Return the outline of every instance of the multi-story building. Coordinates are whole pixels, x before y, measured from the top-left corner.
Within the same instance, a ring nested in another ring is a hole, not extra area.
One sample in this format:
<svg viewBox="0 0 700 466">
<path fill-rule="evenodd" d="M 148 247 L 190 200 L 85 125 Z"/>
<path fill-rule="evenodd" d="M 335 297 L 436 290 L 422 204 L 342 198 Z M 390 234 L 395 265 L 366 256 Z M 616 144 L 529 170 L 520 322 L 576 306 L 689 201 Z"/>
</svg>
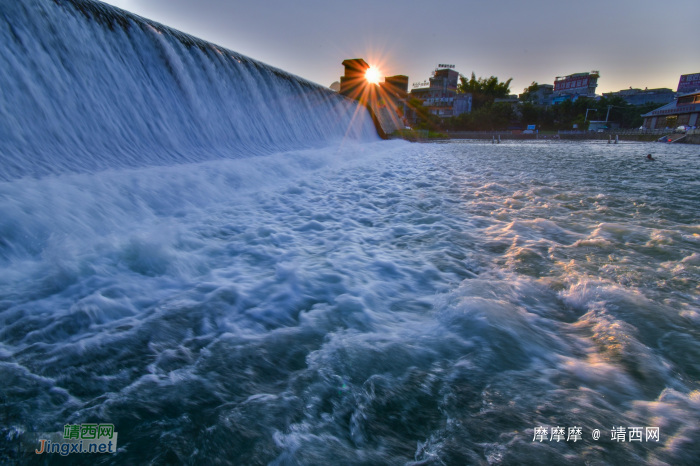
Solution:
<svg viewBox="0 0 700 466">
<path fill-rule="evenodd" d="M 700 91 L 695 91 L 680 96 L 673 102 L 659 108 L 643 115 L 645 128 L 656 129 L 675 128 L 679 126 L 696 126 L 700 125 L 699 117 L 700 115 Z"/>
<path fill-rule="evenodd" d="M 495 98 L 493 102 L 501 105 L 506 104 L 511 106 L 514 111 L 516 115 L 521 116 L 521 102 L 517 94 L 510 94 L 505 97 L 501 98 Z"/>
<path fill-rule="evenodd" d="M 402 75 L 397 75 L 395 76 L 386 77 L 384 82 L 379 83 L 380 87 L 385 93 L 390 95 L 395 96 L 400 99 L 406 99 L 408 92 L 408 76 Z"/>
<path fill-rule="evenodd" d="M 425 105 L 429 106 L 433 103 L 442 101 L 438 99 L 453 98 L 457 93 L 457 88 L 459 80 L 459 73 L 451 68 L 446 68 L 442 69 L 438 68 L 433 73 L 428 82 L 418 83 L 414 83 L 410 95 L 413 98 L 423 101 Z"/>
<path fill-rule="evenodd" d="M 458 116 L 464 113 L 470 113 L 472 109 L 472 93 L 467 93 L 465 94 L 457 94 L 453 99 L 453 116 Z"/>
<path fill-rule="evenodd" d="M 589 73 L 576 73 L 571 75 L 555 78 L 552 97 L 552 103 L 554 104 L 562 102 L 566 100 L 570 100 L 574 101 L 581 97 L 594 98 L 596 97 L 595 91 L 597 87 L 597 81 L 599 77 L 599 71 L 592 71 Z"/>
<path fill-rule="evenodd" d="M 345 73 L 340 79 L 340 93 L 351 98 L 356 98 L 364 92 L 367 88 L 366 72 L 371 67 L 361 58 L 357 58 L 355 59 L 347 59 L 342 62 L 342 64 L 345 68 Z"/>
<path fill-rule="evenodd" d="M 617 92 L 603 93 L 603 96 L 607 98 L 616 97 L 620 97 L 628 103 L 632 105 L 643 105 L 651 103 L 665 104 L 675 101 L 676 94 L 672 89 L 664 88 L 650 89 L 646 88 L 643 90 L 629 87 L 629 89 L 625 89 Z"/>
<path fill-rule="evenodd" d="M 538 84 L 538 89 L 534 92 L 530 92 L 527 101 L 537 106 L 546 106 L 551 104 L 554 86 L 549 84 Z M 520 100 L 524 100 L 524 96 L 525 95 L 521 94 L 518 96 Z"/>
<path fill-rule="evenodd" d="M 457 90 L 459 79 L 459 73 L 453 69 L 455 65 L 439 65 L 437 69 L 432 73 L 432 77 L 427 81 L 413 84 L 413 88 L 409 95 L 409 99 L 418 99 L 423 107 L 427 107 L 427 111 L 442 118 L 457 116 L 463 113 L 471 112 L 472 98 L 471 94 L 459 94 Z M 419 118 L 415 111 L 407 107 L 406 118 L 410 123 L 416 123 Z"/>
<path fill-rule="evenodd" d="M 507 96 L 500 98 L 496 98 L 494 99 L 494 103 L 518 103 L 519 101 L 519 96 L 516 94 L 508 94 Z"/>
</svg>

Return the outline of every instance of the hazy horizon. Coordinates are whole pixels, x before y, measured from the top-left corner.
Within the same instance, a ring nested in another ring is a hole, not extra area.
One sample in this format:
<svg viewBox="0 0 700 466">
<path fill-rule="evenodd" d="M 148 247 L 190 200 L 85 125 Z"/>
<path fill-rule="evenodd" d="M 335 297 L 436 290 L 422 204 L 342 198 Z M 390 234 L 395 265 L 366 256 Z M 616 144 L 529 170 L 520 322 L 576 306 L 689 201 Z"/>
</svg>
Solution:
<svg viewBox="0 0 700 466">
<path fill-rule="evenodd" d="M 677 17 L 696 17 L 700 11 L 700 3 L 693 0 L 680 0 L 674 4 L 674 14 L 663 15 L 651 2 L 646 5 L 628 0 L 612 2 L 593 0 L 581 7 L 573 4 L 542 0 L 531 2 L 507 2 L 499 11 L 492 3 L 445 0 L 426 5 L 415 2 L 385 2 L 377 5 L 367 0 L 357 0 L 349 10 L 347 4 L 334 5 L 314 0 L 301 0 L 293 4 L 272 0 L 252 4 L 211 0 L 106 0 L 111 4 L 275 66 L 328 87 L 343 74 L 342 60 L 362 57 L 371 64 L 379 66 L 383 76 L 403 74 L 412 82 L 425 80 L 438 63 L 451 63 L 463 75 L 496 76 L 502 81 L 512 77 L 511 93 L 520 93 L 533 81 L 552 84 L 555 77 L 594 70 L 600 71 L 597 94 L 629 88 L 677 88 L 680 75 L 700 72 L 700 63 L 691 49 L 700 41 L 700 32 L 692 23 L 685 25 Z"/>
</svg>

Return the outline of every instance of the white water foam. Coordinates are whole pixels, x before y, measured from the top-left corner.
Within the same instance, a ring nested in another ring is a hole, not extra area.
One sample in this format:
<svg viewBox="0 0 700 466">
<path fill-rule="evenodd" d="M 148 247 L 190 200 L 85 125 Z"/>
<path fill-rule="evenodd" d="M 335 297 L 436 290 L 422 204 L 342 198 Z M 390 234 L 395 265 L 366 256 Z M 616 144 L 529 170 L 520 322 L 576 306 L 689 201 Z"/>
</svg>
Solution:
<svg viewBox="0 0 700 466">
<path fill-rule="evenodd" d="M 697 414 L 698 298 L 693 284 L 697 224 L 683 222 L 684 210 L 669 208 L 664 198 L 646 199 L 646 208 L 668 211 L 661 219 L 619 215 L 635 208 L 629 194 L 602 186 L 606 196 L 593 195 L 570 173 L 553 182 L 536 167 L 503 173 L 487 168 L 504 165 L 499 159 L 529 152 L 529 145 L 503 144 L 496 150 L 485 145 L 416 145 L 396 142 L 286 153 L 270 157 L 4 182 L 6 217 L 15 219 L 3 252 L 2 372 L 12 383 L 13 429 L 28 430 L 27 418 L 46 426 L 71 411 L 71 419 L 106 419 L 125 426 L 159 422 L 142 432 L 124 427 L 124 443 L 137 462 L 153 457 L 144 446 L 156 429 L 163 438 L 155 453 L 200 462 L 223 454 L 245 463 L 314 464 L 336 457 L 347 463 L 513 462 L 586 458 L 691 464 Z M 540 425 L 580 425 L 588 432 L 617 425 L 660 425 L 664 436 L 663 444 L 620 447 L 614 444 L 544 445 L 531 443 L 533 427 Z M 180 433 L 206 425 L 206 439 L 221 450 L 200 449 L 204 436 Z M 568 157 L 568 145 L 548 146 L 553 157 Z M 45 394 L 27 395 L 24 386 Z"/>
</svg>

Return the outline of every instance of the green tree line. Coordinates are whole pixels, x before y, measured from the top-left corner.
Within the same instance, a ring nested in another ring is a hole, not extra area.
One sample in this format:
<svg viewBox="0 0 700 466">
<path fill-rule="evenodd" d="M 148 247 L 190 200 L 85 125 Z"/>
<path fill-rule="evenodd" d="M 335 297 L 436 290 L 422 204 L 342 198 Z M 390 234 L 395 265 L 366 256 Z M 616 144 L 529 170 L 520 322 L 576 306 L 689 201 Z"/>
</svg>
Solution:
<svg viewBox="0 0 700 466">
<path fill-rule="evenodd" d="M 532 97 L 539 87 L 538 83 L 534 82 L 524 90 L 520 104 L 514 106 L 510 103 L 494 102 L 496 98 L 503 98 L 509 95 L 512 78 L 501 82 L 494 76 L 487 78 L 477 77 L 472 72 L 470 80 L 460 74 L 460 82 L 457 89 L 458 93 L 472 93 L 472 112 L 442 120 L 435 115 L 429 114 L 426 108 L 421 106 L 420 101 L 415 99 L 408 102 L 409 106 L 415 109 L 422 121 L 415 129 L 429 129 L 435 131 L 496 131 L 511 128 L 523 128 L 529 125 L 537 125 L 538 130 L 571 130 L 576 123 L 580 129 L 586 129 L 589 120 L 605 120 L 607 115 L 609 122 L 620 123 L 622 128 L 639 128 L 643 122 L 641 115 L 660 107 L 664 103 L 653 103 L 637 106 L 629 104 L 620 97 L 602 98 L 598 100 L 582 97 L 573 102 L 569 100 L 556 105 L 549 105 L 545 107 L 536 106 L 532 102 Z M 588 108 L 588 119 L 584 120 Z"/>
</svg>

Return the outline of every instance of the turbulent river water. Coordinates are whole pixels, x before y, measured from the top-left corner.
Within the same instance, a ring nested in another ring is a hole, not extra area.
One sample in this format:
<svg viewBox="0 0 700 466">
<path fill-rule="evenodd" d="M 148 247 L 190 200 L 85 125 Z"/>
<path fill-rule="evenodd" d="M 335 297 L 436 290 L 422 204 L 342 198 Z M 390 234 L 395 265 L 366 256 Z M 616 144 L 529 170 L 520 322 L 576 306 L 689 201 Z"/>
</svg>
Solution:
<svg viewBox="0 0 700 466">
<path fill-rule="evenodd" d="M 0 184 L 0 365 L 3 453 L 6 461 L 45 461 L 16 451 L 27 432 L 61 431 L 65 423 L 112 422 L 120 435 L 117 455 L 55 457 L 51 461 L 120 464 L 360 465 L 517 464 L 696 464 L 700 454 L 700 153 L 697 146 L 544 142 L 412 144 L 396 141 L 341 144 L 250 158 L 13 180 Z M 659 426 L 659 441 L 613 442 L 610 430 L 619 426 Z M 582 427 L 581 441 L 533 441 L 535 427 Z M 653 149 L 657 162 L 642 160 Z"/>
</svg>

